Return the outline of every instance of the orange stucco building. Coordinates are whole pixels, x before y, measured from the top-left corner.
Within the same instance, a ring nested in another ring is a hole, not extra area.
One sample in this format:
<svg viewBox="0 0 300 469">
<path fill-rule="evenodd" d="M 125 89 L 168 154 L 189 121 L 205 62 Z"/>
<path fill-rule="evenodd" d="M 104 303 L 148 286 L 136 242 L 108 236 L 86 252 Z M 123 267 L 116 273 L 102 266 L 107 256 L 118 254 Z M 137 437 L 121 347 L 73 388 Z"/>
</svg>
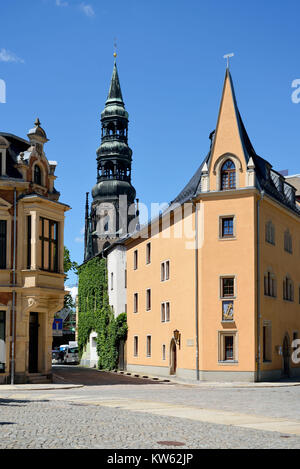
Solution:
<svg viewBox="0 0 300 469">
<path fill-rule="evenodd" d="M 300 208 L 296 199 L 295 188 L 265 160 L 256 153 L 247 134 L 238 109 L 231 76 L 227 69 L 216 130 L 211 136 L 211 146 L 208 154 L 191 180 L 161 216 L 126 240 L 127 256 L 127 305 L 128 319 L 127 366 L 129 371 L 166 376 L 173 374 L 183 379 L 221 381 L 252 381 L 275 380 L 283 376 L 300 376 L 300 365 L 294 360 L 292 343 L 300 332 Z"/>
</svg>

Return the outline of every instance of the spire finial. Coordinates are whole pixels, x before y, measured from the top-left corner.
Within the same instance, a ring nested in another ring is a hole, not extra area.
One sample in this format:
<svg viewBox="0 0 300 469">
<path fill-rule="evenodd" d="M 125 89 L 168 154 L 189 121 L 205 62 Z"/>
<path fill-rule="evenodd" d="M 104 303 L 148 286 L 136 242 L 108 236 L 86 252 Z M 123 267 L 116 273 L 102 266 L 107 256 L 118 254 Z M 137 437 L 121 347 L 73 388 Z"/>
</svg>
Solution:
<svg viewBox="0 0 300 469">
<path fill-rule="evenodd" d="M 39 118 L 37 117 L 35 122 L 34 125 L 38 127 L 40 127 L 41 124 Z"/>
<path fill-rule="evenodd" d="M 117 52 L 117 45 L 116 38 L 114 38 L 114 51 L 113 55 L 116 62 Z"/>
<path fill-rule="evenodd" d="M 230 53 L 223 56 L 224 59 L 227 59 L 227 68 L 229 71 L 229 59 L 234 56 L 234 53 Z"/>
</svg>

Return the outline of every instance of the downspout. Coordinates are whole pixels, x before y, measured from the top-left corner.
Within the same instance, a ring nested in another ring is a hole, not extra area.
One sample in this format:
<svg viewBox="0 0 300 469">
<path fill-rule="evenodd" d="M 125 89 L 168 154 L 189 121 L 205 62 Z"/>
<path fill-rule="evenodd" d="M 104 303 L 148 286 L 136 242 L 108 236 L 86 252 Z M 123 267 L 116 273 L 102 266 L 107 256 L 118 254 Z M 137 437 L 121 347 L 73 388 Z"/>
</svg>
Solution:
<svg viewBox="0 0 300 469">
<path fill-rule="evenodd" d="M 200 378 L 199 375 L 199 330 L 199 291 L 198 284 L 199 278 L 198 255 L 198 203 L 193 202 L 195 209 L 195 317 L 196 339 L 196 378 L 198 382 Z"/>
<path fill-rule="evenodd" d="M 11 385 L 14 385 L 15 371 L 15 322 L 16 324 L 15 315 L 16 294 L 15 290 L 16 282 L 16 209 L 17 205 L 16 196 L 16 188 L 14 188 L 14 227 L 13 231 L 14 235 L 13 250 L 13 268 L 12 272 L 13 276 L 12 307 L 12 336 L 11 359 Z"/>
<path fill-rule="evenodd" d="M 261 372 L 260 368 L 261 354 L 261 314 L 260 310 L 261 294 L 260 295 L 261 289 L 260 266 L 260 203 L 264 197 L 264 191 L 261 191 L 261 197 L 257 201 L 257 375 L 256 379 L 259 383 Z"/>
</svg>

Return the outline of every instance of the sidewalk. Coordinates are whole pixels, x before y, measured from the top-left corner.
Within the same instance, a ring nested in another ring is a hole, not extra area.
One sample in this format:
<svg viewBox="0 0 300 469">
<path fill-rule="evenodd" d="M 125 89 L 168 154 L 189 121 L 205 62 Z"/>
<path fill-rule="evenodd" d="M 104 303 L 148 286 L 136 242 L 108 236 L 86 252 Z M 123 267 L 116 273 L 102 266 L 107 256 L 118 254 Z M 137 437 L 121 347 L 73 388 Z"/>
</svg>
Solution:
<svg viewBox="0 0 300 469">
<path fill-rule="evenodd" d="M 83 385 L 71 384 L 58 384 L 51 383 L 47 384 L 32 384 L 4 385 L 0 385 L 0 394 L 2 390 L 3 391 L 32 391 L 39 390 L 37 391 L 52 390 L 63 390 L 77 388 L 81 388 L 85 386 Z"/>
</svg>

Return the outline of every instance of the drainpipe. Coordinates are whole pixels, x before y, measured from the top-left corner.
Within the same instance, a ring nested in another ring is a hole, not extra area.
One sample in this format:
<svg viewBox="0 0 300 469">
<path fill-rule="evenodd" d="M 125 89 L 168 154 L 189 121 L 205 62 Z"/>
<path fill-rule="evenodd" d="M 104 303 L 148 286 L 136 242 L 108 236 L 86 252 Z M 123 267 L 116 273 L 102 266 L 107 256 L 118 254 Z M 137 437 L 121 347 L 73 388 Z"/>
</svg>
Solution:
<svg viewBox="0 0 300 469">
<path fill-rule="evenodd" d="M 12 337 L 11 358 L 11 385 L 14 385 L 15 369 L 15 314 L 16 294 L 15 290 L 16 280 L 16 209 L 17 205 L 16 196 L 16 187 L 14 190 L 14 227 L 13 231 L 14 235 L 13 250 L 13 271 L 12 269 L 13 276 L 12 309 Z"/>
<path fill-rule="evenodd" d="M 195 208 L 195 317 L 196 339 L 196 378 L 198 382 L 200 378 L 199 375 L 199 335 L 198 331 L 199 327 L 199 300 L 198 295 L 199 297 L 198 286 L 199 275 L 198 260 L 198 204 L 193 201 L 193 204 Z"/>
<path fill-rule="evenodd" d="M 264 191 L 261 191 L 261 197 L 257 201 L 257 381 L 260 381 L 260 374 L 261 346 L 260 341 L 261 343 L 261 316 L 260 307 L 261 289 L 260 266 L 260 203 L 264 197 Z"/>
</svg>

